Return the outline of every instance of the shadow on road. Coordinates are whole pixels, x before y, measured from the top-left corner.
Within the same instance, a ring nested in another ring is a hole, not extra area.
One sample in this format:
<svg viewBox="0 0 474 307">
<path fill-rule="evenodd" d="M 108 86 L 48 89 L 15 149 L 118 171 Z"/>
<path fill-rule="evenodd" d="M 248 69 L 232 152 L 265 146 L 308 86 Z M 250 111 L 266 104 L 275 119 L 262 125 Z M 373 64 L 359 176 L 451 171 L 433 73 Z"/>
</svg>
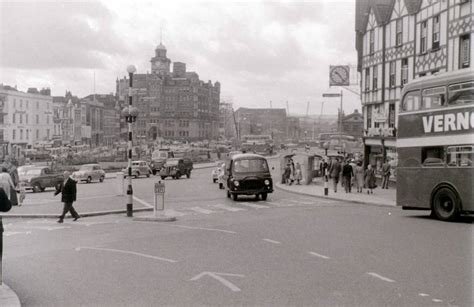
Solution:
<svg viewBox="0 0 474 307">
<path fill-rule="evenodd" d="M 451 221 L 447 223 L 455 223 L 470 224 L 474 224 L 474 216 L 470 215 L 468 216 L 461 216 L 457 219 L 455 221 Z M 408 218 L 421 219 L 438 221 L 439 222 L 443 222 L 428 214 L 424 214 L 422 215 L 413 215 L 405 216 Z"/>
</svg>

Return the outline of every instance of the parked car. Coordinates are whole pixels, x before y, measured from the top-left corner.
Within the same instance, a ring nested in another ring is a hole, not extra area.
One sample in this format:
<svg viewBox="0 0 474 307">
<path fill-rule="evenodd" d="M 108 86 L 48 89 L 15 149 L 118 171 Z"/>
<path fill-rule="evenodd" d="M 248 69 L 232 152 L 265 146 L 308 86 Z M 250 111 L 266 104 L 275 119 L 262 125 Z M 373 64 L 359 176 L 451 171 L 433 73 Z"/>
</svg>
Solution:
<svg viewBox="0 0 474 307">
<path fill-rule="evenodd" d="M 172 158 L 168 159 L 160 171 L 160 175 L 163 180 L 168 177 L 171 177 L 175 179 L 179 179 L 182 175 L 186 175 L 187 178 L 190 178 L 193 167 L 193 162 L 188 158 Z"/>
<path fill-rule="evenodd" d="M 79 170 L 73 173 L 73 175 L 77 180 L 78 181 L 85 181 L 88 183 L 92 182 L 94 180 L 98 180 L 99 182 L 103 182 L 105 178 L 105 172 L 99 164 L 86 164 L 81 166 Z"/>
<path fill-rule="evenodd" d="M 61 174 L 53 172 L 49 167 L 43 166 L 30 166 L 21 169 L 21 172 L 19 172 L 19 180 L 23 186 L 27 190 L 33 190 L 33 192 L 39 192 L 44 190 L 49 187 L 55 187 L 59 184 L 64 180 L 64 176 Z"/>
<path fill-rule="evenodd" d="M 132 177 L 133 175 L 136 179 L 137 178 L 142 175 L 144 175 L 149 178 L 152 173 L 152 171 L 148 165 L 149 164 L 145 161 L 132 161 Z M 125 179 L 128 175 L 128 167 L 127 167 L 121 170 L 123 171 Z"/>
<path fill-rule="evenodd" d="M 264 156 L 253 154 L 238 154 L 233 156 L 230 160 L 226 162 L 226 167 L 223 179 L 225 183 L 227 195 L 228 199 L 232 196 L 233 200 L 237 200 L 239 195 L 255 195 L 257 200 L 261 196 L 262 200 L 266 200 L 269 193 L 273 193 L 273 185 L 271 176 L 267 161 Z"/>
<path fill-rule="evenodd" d="M 216 183 L 218 180 L 219 175 L 223 172 L 225 165 L 226 164 L 222 162 L 218 162 L 215 168 L 213 168 L 211 172 L 211 176 L 213 183 Z"/>
</svg>

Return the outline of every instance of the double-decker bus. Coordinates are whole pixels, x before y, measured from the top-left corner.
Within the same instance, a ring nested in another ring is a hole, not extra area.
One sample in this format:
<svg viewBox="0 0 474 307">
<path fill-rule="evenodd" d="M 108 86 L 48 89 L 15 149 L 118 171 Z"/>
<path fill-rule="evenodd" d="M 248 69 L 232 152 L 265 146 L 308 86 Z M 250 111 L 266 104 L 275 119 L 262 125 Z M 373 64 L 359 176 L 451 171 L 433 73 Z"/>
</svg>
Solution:
<svg viewBox="0 0 474 307">
<path fill-rule="evenodd" d="M 474 212 L 473 184 L 474 174 L 473 162 L 474 158 L 474 70 L 470 69 L 462 70 L 418 79 L 406 85 L 402 92 L 402 97 L 399 110 L 397 147 L 398 155 L 397 180 L 397 205 L 405 209 L 420 209 L 431 210 L 432 215 L 442 220 L 453 220 L 461 214 Z"/>
</svg>

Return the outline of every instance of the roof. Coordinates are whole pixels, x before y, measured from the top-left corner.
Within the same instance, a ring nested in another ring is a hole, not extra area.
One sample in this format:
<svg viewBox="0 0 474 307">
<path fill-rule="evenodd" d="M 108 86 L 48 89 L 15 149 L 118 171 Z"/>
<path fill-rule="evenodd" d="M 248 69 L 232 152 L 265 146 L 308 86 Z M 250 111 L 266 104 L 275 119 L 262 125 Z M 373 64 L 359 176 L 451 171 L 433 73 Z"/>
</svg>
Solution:
<svg viewBox="0 0 474 307">
<path fill-rule="evenodd" d="M 371 2 L 374 2 L 371 7 L 372 8 L 378 25 L 382 25 L 386 24 L 390 21 L 392 10 L 393 12 L 393 7 L 395 3 L 395 0 L 374 0 Z"/>
<path fill-rule="evenodd" d="M 469 69 L 464 69 L 432 75 L 415 79 L 407 84 L 403 89 L 402 94 L 414 89 L 419 89 L 423 84 L 432 81 L 436 82 L 429 86 L 445 85 L 447 83 L 461 82 L 466 80 L 466 78 L 470 77 L 470 80 L 474 80 L 474 69 L 468 68 Z M 435 81 L 439 80 L 438 82 Z"/>
<path fill-rule="evenodd" d="M 407 10 L 410 15 L 417 13 L 420 9 L 421 3 L 422 5 L 422 0 L 405 0 L 405 5 Z"/>
<path fill-rule="evenodd" d="M 266 158 L 260 155 L 256 154 L 247 153 L 243 153 L 241 154 L 236 154 L 231 157 L 232 160 L 251 159 L 266 159 Z"/>
</svg>

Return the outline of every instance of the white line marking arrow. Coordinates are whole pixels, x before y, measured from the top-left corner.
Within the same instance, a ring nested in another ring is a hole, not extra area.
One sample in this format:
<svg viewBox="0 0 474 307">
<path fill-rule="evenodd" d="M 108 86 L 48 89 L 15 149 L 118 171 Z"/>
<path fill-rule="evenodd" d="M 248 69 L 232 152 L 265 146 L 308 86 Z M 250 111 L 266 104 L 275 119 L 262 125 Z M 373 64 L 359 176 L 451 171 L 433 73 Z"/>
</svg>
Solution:
<svg viewBox="0 0 474 307">
<path fill-rule="evenodd" d="M 382 280 L 388 282 L 394 282 L 396 281 L 389 278 L 383 276 L 373 272 L 367 272 L 367 274 Z"/>
<path fill-rule="evenodd" d="M 176 263 L 178 261 L 174 260 L 155 256 L 136 252 L 130 251 L 121 250 L 105 248 L 91 247 L 76 247 L 74 250 L 79 251 L 83 249 L 95 250 L 113 252 L 118 253 L 129 254 L 152 259 L 168 262 L 172 263 Z"/>
<path fill-rule="evenodd" d="M 310 254 L 317 257 L 324 259 L 330 259 L 330 257 L 314 252 L 313 253 L 312 251 L 308 253 Z"/>
<path fill-rule="evenodd" d="M 245 277 L 244 275 L 240 274 L 223 273 L 213 272 L 203 272 L 190 279 L 190 281 L 195 281 L 207 275 L 217 280 L 234 292 L 238 292 L 242 290 L 229 281 L 220 276 L 242 277 L 241 278 Z"/>
<path fill-rule="evenodd" d="M 181 225 L 171 225 L 169 226 L 175 227 L 189 229 L 194 229 L 198 230 L 211 231 L 222 232 L 227 233 L 236 234 L 236 232 L 228 230 L 219 229 L 209 228 L 196 227 Z"/>
<path fill-rule="evenodd" d="M 281 244 L 281 242 L 273 240 L 266 238 L 265 238 L 262 240 L 273 244 Z"/>
</svg>

